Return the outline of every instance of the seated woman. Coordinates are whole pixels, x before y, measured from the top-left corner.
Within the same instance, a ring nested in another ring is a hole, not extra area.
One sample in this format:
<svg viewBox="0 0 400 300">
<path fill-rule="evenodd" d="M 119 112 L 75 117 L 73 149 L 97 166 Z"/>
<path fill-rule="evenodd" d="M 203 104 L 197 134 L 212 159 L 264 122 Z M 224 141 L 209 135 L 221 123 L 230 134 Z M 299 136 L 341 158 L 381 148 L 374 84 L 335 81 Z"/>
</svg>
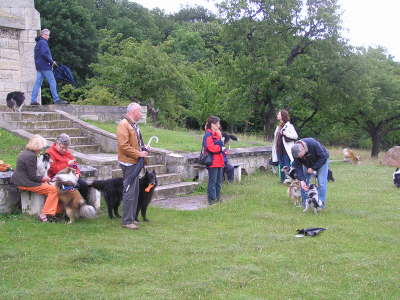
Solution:
<svg viewBox="0 0 400 300">
<path fill-rule="evenodd" d="M 41 222 L 48 222 L 48 218 L 63 211 L 61 207 L 60 208 L 57 188 L 53 185 L 49 185 L 50 178 L 46 176 L 37 176 L 37 158 L 39 154 L 47 145 L 47 141 L 39 135 L 35 135 L 29 140 L 25 150 L 20 153 L 17 160 L 16 169 L 11 178 L 11 182 L 17 186 L 20 190 L 29 191 L 43 195 L 47 195 L 44 205 L 38 217 Z"/>
<path fill-rule="evenodd" d="M 80 171 L 74 157 L 68 149 L 70 142 L 70 137 L 64 133 L 59 135 L 54 143 L 47 149 L 47 153 L 51 156 L 52 162 L 50 168 L 48 172 L 50 178 L 53 178 L 58 172 L 67 167 L 72 167 L 76 169 L 77 176 L 80 176 Z M 79 178 L 77 187 L 80 193 L 87 203 L 89 199 L 88 196 L 89 191 L 88 184 L 83 179 Z"/>
</svg>

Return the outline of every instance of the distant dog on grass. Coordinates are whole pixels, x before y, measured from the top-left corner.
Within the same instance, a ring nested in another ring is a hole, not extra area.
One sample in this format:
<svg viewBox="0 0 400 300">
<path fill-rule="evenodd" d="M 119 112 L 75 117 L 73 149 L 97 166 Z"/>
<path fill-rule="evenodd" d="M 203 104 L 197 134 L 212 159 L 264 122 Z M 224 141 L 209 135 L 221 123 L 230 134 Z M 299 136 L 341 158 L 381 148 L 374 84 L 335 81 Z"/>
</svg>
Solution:
<svg viewBox="0 0 400 300">
<path fill-rule="evenodd" d="M 63 205 L 65 209 L 66 214 L 69 219 L 69 224 L 73 223 L 76 219 L 80 217 L 89 218 L 94 218 L 96 215 L 96 211 L 94 207 L 90 205 L 86 205 L 85 201 L 79 192 L 75 187 L 77 185 L 78 179 L 75 168 L 65 168 L 56 174 L 54 178 L 56 186 L 58 190 L 59 200 Z"/>
<path fill-rule="evenodd" d="M 301 188 L 300 181 L 296 179 L 290 183 L 290 184 L 288 188 L 288 195 L 292 200 L 294 205 L 296 206 L 300 206 L 301 192 Z"/>
<path fill-rule="evenodd" d="M 311 184 L 309 187 L 308 194 L 308 196 L 305 202 L 305 208 L 302 212 L 306 212 L 310 209 L 312 209 L 314 213 L 315 214 L 319 213 L 318 212 L 322 207 L 322 201 L 319 199 L 317 187 L 315 184 Z"/>
<path fill-rule="evenodd" d="M 394 185 L 398 188 L 400 188 L 400 170 L 398 167 L 393 174 L 393 181 Z"/>
<path fill-rule="evenodd" d="M 21 112 L 21 110 L 24 104 L 25 98 L 25 97 L 24 93 L 18 91 L 14 91 L 7 94 L 6 101 L 8 108 L 9 108 L 14 112 L 19 111 L 17 112 Z"/>
<path fill-rule="evenodd" d="M 359 164 L 360 160 L 361 159 L 359 155 L 356 154 L 353 150 L 346 148 L 344 148 L 343 151 L 344 161 L 351 162 L 356 165 Z"/>
</svg>

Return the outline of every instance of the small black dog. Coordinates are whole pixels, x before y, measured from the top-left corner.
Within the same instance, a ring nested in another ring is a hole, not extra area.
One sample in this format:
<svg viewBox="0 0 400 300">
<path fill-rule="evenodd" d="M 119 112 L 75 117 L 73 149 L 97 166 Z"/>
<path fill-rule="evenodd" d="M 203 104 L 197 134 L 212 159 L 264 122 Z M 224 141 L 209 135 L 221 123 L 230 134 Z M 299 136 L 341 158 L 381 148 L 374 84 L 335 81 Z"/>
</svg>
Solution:
<svg viewBox="0 0 400 300">
<path fill-rule="evenodd" d="M 398 188 L 400 188 L 400 170 L 398 167 L 393 174 L 393 181 L 394 185 Z"/>
<path fill-rule="evenodd" d="M 139 222 L 138 217 L 139 211 L 141 211 L 141 215 L 144 221 L 148 221 L 150 220 L 146 218 L 146 214 L 147 208 L 151 201 L 153 196 L 154 191 L 158 184 L 157 180 L 156 173 L 154 170 L 150 172 L 146 170 L 145 174 L 139 181 L 139 194 L 138 205 L 137 207 L 135 220 Z"/>
<path fill-rule="evenodd" d="M 25 98 L 24 93 L 16 91 L 15 91 L 7 94 L 6 101 L 8 107 L 14 112 L 19 111 L 17 112 L 21 112 L 21 110 L 24 104 Z"/>
<path fill-rule="evenodd" d="M 121 177 L 104 180 L 97 180 L 92 183 L 91 186 L 98 190 L 102 192 L 106 203 L 107 204 L 108 214 L 110 218 L 117 217 L 121 217 L 118 212 L 119 207 L 122 200 L 123 190 L 123 178 Z M 138 221 L 138 215 L 140 210 L 144 221 L 149 221 L 146 217 L 147 208 L 152 198 L 154 190 L 157 185 L 156 171 L 148 172 L 146 169 L 145 175 L 139 179 L 139 191 L 138 204 L 136 213 L 135 220 Z"/>
<path fill-rule="evenodd" d="M 222 133 L 222 141 L 224 145 L 224 146 L 229 145 L 227 144 L 231 141 L 229 140 L 238 141 L 238 138 L 234 135 L 223 132 Z"/>
<path fill-rule="evenodd" d="M 106 203 L 107 204 L 108 214 L 110 218 L 116 217 L 121 217 L 118 212 L 118 209 L 122 200 L 123 188 L 123 178 L 119 177 L 120 178 L 114 178 L 106 180 L 97 180 L 92 183 L 91 186 L 98 190 L 102 192 Z M 114 211 L 114 216 L 113 214 Z"/>
</svg>

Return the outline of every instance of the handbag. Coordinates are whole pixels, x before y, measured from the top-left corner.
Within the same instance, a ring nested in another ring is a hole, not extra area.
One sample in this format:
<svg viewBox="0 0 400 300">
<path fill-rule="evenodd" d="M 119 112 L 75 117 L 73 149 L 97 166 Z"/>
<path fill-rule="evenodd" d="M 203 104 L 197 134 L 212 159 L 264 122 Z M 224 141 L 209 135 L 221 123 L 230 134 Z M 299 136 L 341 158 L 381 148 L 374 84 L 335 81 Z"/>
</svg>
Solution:
<svg viewBox="0 0 400 300">
<path fill-rule="evenodd" d="M 204 149 L 204 147 L 202 147 L 199 158 L 198 160 L 200 164 L 207 166 L 210 166 L 212 163 L 212 153 Z"/>
</svg>

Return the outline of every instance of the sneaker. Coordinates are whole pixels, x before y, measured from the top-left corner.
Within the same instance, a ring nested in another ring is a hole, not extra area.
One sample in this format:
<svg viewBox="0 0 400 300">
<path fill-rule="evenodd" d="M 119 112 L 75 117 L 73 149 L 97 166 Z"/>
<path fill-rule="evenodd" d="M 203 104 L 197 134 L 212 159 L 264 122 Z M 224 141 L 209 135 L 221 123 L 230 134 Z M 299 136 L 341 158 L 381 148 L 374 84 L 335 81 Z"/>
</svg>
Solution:
<svg viewBox="0 0 400 300">
<path fill-rule="evenodd" d="M 34 106 L 36 106 L 41 105 L 37 102 L 33 102 L 29 105 Z"/>
<path fill-rule="evenodd" d="M 62 100 L 57 100 L 59 101 L 54 101 L 54 104 L 57 105 L 65 105 L 69 104 L 69 102 Z"/>
<path fill-rule="evenodd" d="M 123 224 L 122 227 L 125 228 L 133 230 L 136 230 L 140 228 L 136 225 L 132 223 L 133 224 Z"/>
<path fill-rule="evenodd" d="M 47 223 L 48 221 L 46 214 L 41 214 L 39 215 L 38 216 L 38 220 L 43 223 Z"/>
</svg>

